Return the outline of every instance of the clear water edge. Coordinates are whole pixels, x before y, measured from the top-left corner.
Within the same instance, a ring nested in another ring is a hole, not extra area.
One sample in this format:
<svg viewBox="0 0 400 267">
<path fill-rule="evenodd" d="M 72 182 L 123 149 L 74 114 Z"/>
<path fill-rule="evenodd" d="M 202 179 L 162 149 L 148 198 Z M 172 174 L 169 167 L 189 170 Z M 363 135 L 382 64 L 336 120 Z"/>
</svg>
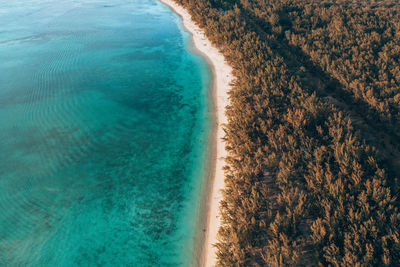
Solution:
<svg viewBox="0 0 400 267">
<path fill-rule="evenodd" d="M 202 76 L 204 77 L 207 85 L 204 87 L 207 91 L 207 104 L 208 130 L 206 139 L 207 143 L 203 149 L 202 161 L 199 165 L 198 171 L 202 174 L 199 175 L 200 181 L 199 190 L 193 198 L 197 200 L 193 203 L 197 203 L 196 215 L 191 217 L 195 219 L 194 228 L 193 241 L 190 243 L 192 254 L 189 261 L 186 266 L 203 266 L 205 262 L 206 236 L 206 229 L 208 226 L 209 200 L 212 196 L 210 194 L 212 188 L 216 163 L 213 159 L 216 152 L 216 126 L 215 99 L 216 99 L 214 66 L 208 56 L 202 52 L 194 45 L 193 34 L 184 26 L 182 17 L 171 8 L 167 6 L 179 19 L 178 24 L 180 30 L 185 34 L 190 35 L 185 40 L 186 47 L 189 52 L 199 56 L 204 62 L 207 67 L 206 69 L 207 73 L 204 72 Z"/>
<path fill-rule="evenodd" d="M 215 159 L 216 151 L 217 134 L 216 113 L 215 109 L 216 107 L 216 94 L 215 71 L 214 66 L 209 57 L 197 48 L 194 44 L 193 35 L 183 24 L 183 18 L 172 9 L 168 8 L 179 17 L 179 21 L 178 25 L 182 32 L 189 34 L 189 38 L 186 38 L 186 46 L 188 51 L 202 58 L 207 67 L 207 73 L 203 73 L 206 82 L 207 98 L 207 112 L 208 122 L 207 143 L 203 151 L 203 157 L 202 162 L 198 165 L 203 167 L 199 168 L 202 179 L 199 188 L 200 189 L 194 199 L 197 199 L 197 213 L 194 217 L 196 220 L 194 229 L 194 240 L 191 244 L 193 248 L 192 253 L 191 262 L 187 265 L 194 266 L 204 266 L 205 261 L 206 237 L 206 229 L 208 225 L 209 206 L 211 197 L 210 193 L 212 189 L 216 165 Z"/>
<path fill-rule="evenodd" d="M 214 159 L 216 154 L 217 131 L 216 112 L 215 110 L 216 106 L 216 92 L 215 71 L 214 66 L 209 56 L 201 51 L 194 45 L 193 34 L 184 26 L 182 17 L 178 14 L 176 14 L 180 19 L 179 25 L 181 29 L 189 34 L 191 36 L 187 40 L 187 48 L 190 52 L 198 55 L 202 57 L 208 67 L 208 91 L 207 95 L 208 105 L 207 104 L 208 112 L 208 116 L 209 124 L 207 145 L 205 149 L 205 153 L 206 157 L 204 161 L 205 165 L 203 172 L 204 179 L 201 186 L 200 195 L 199 193 L 200 198 L 196 225 L 196 231 L 193 246 L 193 253 L 191 266 L 204 266 L 205 262 L 205 256 L 207 244 L 206 243 L 206 229 L 208 226 L 208 220 L 210 205 L 210 199 L 212 196 L 210 193 L 212 190 L 215 172 L 216 164 Z M 169 9 L 175 13 L 175 11 L 171 8 Z"/>
</svg>

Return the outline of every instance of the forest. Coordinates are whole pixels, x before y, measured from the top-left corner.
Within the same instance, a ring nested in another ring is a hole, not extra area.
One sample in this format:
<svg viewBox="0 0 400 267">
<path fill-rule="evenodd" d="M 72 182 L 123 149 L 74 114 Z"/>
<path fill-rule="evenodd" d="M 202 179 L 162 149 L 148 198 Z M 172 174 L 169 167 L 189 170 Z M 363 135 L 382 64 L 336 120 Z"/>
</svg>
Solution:
<svg viewBox="0 0 400 267">
<path fill-rule="evenodd" d="M 225 188 L 221 205 L 222 225 L 219 231 L 218 266 L 400 266 L 400 213 L 399 209 L 400 141 L 400 3 L 394 0 L 175 0 L 188 9 L 196 23 L 205 30 L 206 35 L 223 53 L 233 68 L 236 79 L 229 94 L 231 102 L 226 111 L 229 123 L 225 126 L 228 155 L 225 170 Z"/>
</svg>

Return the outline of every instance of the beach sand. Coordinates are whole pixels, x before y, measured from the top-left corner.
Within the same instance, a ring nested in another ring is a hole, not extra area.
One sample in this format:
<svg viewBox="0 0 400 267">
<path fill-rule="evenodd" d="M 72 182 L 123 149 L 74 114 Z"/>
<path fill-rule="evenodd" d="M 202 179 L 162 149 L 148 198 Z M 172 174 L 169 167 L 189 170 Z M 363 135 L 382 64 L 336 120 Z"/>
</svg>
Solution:
<svg viewBox="0 0 400 267">
<path fill-rule="evenodd" d="M 216 47 L 212 46 L 211 42 L 207 39 L 203 31 L 192 21 L 189 13 L 182 7 L 171 0 L 159 0 L 163 3 L 167 5 L 175 12 L 182 17 L 184 27 L 193 35 L 193 44 L 200 54 L 207 59 L 213 70 L 214 88 L 213 94 L 214 98 L 215 121 L 216 125 L 215 130 L 214 153 L 209 154 L 213 157 L 211 160 L 213 168 L 212 172 L 207 200 L 208 201 L 206 210 L 207 221 L 205 224 L 205 229 L 204 246 L 200 257 L 204 258 L 200 262 L 205 266 L 215 266 L 216 262 L 216 249 L 213 245 L 217 242 L 217 233 L 221 223 L 220 218 L 219 206 L 222 199 L 222 195 L 221 191 L 224 187 L 224 174 L 223 167 L 225 164 L 225 159 L 226 155 L 225 144 L 223 140 L 224 133 L 222 125 L 227 123 L 227 119 L 225 115 L 225 107 L 228 105 L 229 101 L 227 92 L 230 90 L 230 85 L 233 79 L 232 68 L 228 65 L 223 56 Z"/>
</svg>

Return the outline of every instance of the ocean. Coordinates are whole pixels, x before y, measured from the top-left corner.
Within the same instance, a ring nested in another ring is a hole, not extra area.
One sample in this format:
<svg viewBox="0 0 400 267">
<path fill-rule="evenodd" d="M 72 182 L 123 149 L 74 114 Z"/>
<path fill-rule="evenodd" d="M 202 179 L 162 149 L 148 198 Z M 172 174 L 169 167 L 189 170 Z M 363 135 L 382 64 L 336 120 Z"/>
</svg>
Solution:
<svg viewBox="0 0 400 267">
<path fill-rule="evenodd" d="M 0 266 L 190 266 L 196 253 L 195 238 L 200 229 L 198 223 L 202 187 L 205 182 L 207 149 L 210 132 L 209 91 L 210 71 L 205 61 L 191 50 L 190 35 L 183 29 L 180 18 L 167 7 L 155 0 L 15 0 L 0 2 Z"/>
</svg>

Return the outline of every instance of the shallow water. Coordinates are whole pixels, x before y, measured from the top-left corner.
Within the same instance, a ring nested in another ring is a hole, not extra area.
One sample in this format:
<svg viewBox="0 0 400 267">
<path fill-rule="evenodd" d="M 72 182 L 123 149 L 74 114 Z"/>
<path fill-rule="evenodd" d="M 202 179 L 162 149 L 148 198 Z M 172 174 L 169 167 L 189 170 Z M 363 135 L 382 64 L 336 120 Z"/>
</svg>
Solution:
<svg viewBox="0 0 400 267">
<path fill-rule="evenodd" d="M 205 62 L 198 56 L 188 51 L 189 34 L 183 30 L 178 16 L 156 0 L 106 0 L 14 0 L 0 2 L 0 266 L 189 266 L 192 258 L 201 185 L 204 179 L 205 155 L 209 130 L 207 100 L 209 73 Z"/>
</svg>

